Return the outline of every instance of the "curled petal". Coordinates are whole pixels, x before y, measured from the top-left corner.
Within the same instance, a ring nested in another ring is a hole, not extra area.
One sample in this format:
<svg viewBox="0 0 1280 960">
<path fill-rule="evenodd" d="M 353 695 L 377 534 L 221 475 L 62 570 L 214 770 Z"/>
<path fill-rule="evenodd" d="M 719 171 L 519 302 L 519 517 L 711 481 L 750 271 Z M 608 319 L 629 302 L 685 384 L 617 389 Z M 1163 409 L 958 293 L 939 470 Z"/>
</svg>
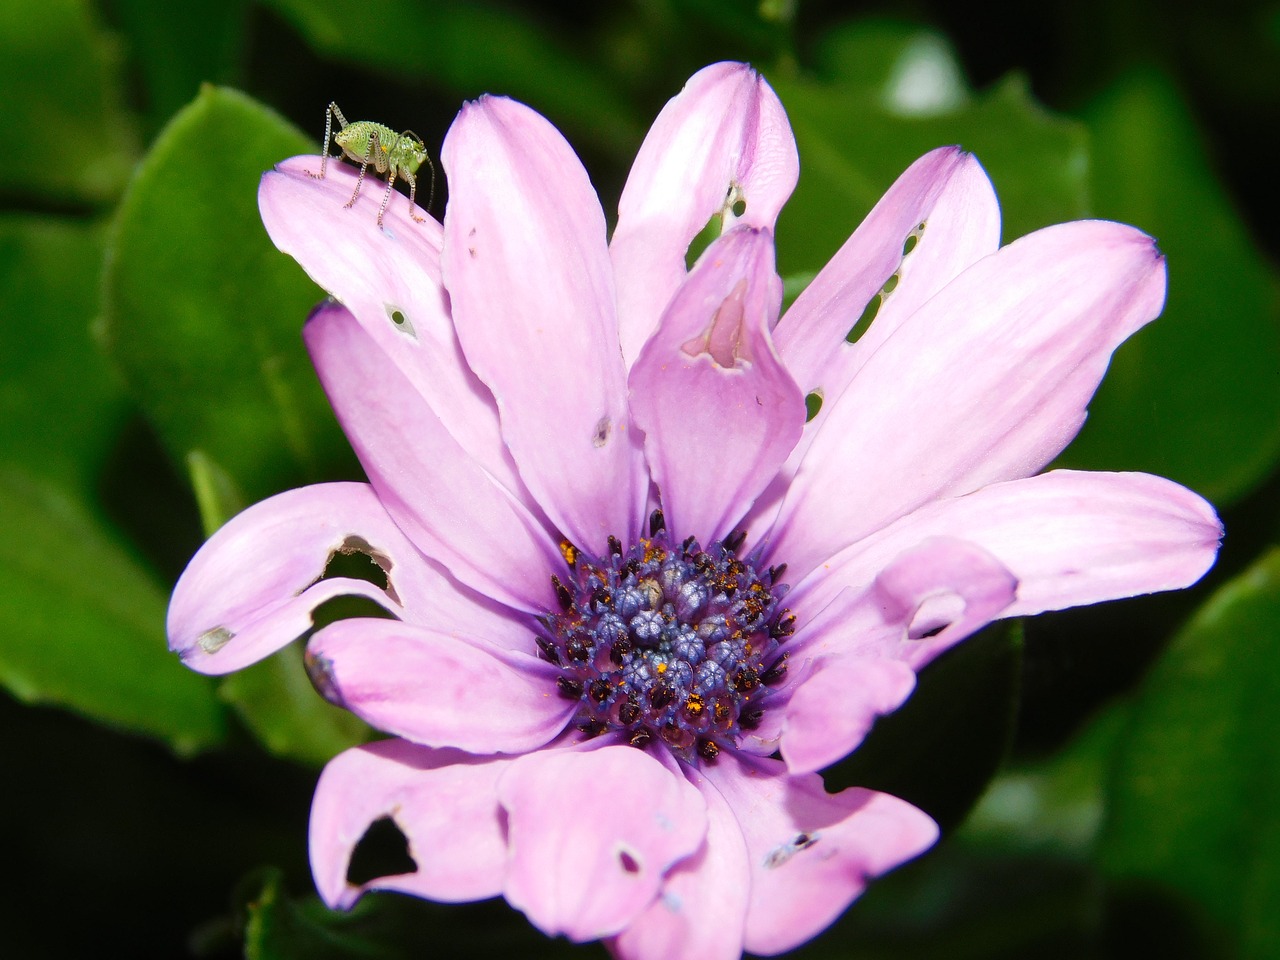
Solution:
<svg viewBox="0 0 1280 960">
<path fill-rule="evenodd" d="M 749 895 L 746 879 L 752 872 L 744 839 L 734 813 L 718 790 L 704 777 L 695 778 L 707 806 L 708 827 L 705 839 L 698 852 L 675 865 L 667 874 L 658 898 L 609 945 L 613 953 L 624 960 L 739 960 L 742 954 Z"/>
<path fill-rule="evenodd" d="M 1187 586 L 1197 581 L 1213 563 L 1223 528 L 1211 505 L 1193 492 L 1164 478 L 1138 473 L 1101 473 L 1058 470 L 1037 476 L 991 485 L 964 497 L 931 503 L 839 554 L 791 593 L 790 603 L 819 610 L 844 588 L 862 589 L 892 557 L 910 545 L 931 536 L 957 537 L 980 545 L 1013 573 L 1019 582 L 1016 600 L 1003 615 L 1020 616 Z"/>
<path fill-rule="evenodd" d="M 453 575 L 479 592 L 522 611 L 542 611 L 555 602 L 546 572 L 559 558 L 559 550 L 535 516 L 501 486 L 461 448 L 426 401 L 345 309 L 329 304 L 316 310 L 304 329 L 304 338 L 328 397 L 383 506 L 417 547 L 441 562 Z"/>
<path fill-rule="evenodd" d="M 818 775 L 790 776 L 782 764 L 770 759 L 743 759 L 726 753 L 705 773 L 731 806 L 745 840 L 750 866 L 750 901 L 747 912 L 745 947 L 749 952 L 770 956 L 794 948 L 827 927 L 865 888 L 867 881 L 915 857 L 934 843 L 939 832 L 930 817 L 909 804 L 886 794 L 853 787 L 829 796 Z"/>
<path fill-rule="evenodd" d="M 373 726 L 426 746 L 453 747 L 475 753 L 514 753 L 539 748 L 558 734 L 574 711 L 576 703 L 556 694 L 556 668 L 532 656 L 491 647 L 478 641 L 394 621 L 365 619 L 340 621 L 319 631 L 308 645 L 307 660 L 318 685 L 335 702 L 360 716 Z"/>
<path fill-rule="evenodd" d="M 586 751 L 542 751 L 517 759 L 499 783 L 499 798 L 508 815 L 510 857 L 505 897 L 548 935 L 563 934 L 578 942 L 617 935 L 647 908 L 661 889 L 663 875 L 673 864 L 699 849 L 707 828 L 706 806 L 696 787 L 645 753 L 629 746 L 606 746 Z"/>
<path fill-rule="evenodd" d="M 712 217 L 723 212 L 726 220 L 772 231 L 780 209 L 794 188 L 798 174 L 798 156 L 786 115 L 776 95 L 762 77 L 743 63 L 718 63 L 698 71 L 660 113 L 637 156 L 620 200 L 618 220 L 610 248 L 617 283 L 622 349 L 628 364 L 632 363 L 685 276 L 687 248 Z M 740 200 L 740 217 L 732 208 Z"/>
<path fill-rule="evenodd" d="M 492 390 L 500 411 L 502 434 L 530 491 L 558 528 L 578 546 L 600 553 L 608 536 L 634 537 L 648 489 L 637 444 L 630 436 L 625 374 L 618 338 L 613 281 L 601 208 L 581 163 L 557 129 L 529 108 L 504 98 L 485 97 L 464 106 L 442 146 L 442 162 L 449 174 L 450 199 L 446 215 L 442 267 L 456 329 L 469 364 Z"/>
<path fill-rule="evenodd" d="M 319 157 L 304 156 L 285 161 L 263 175 L 259 191 L 259 208 L 268 234 L 281 251 L 295 258 L 311 278 L 349 311 L 438 415 L 459 445 L 516 496 L 531 503 L 499 434 L 497 409 L 492 396 L 463 360 L 440 275 L 441 224 L 429 217 L 419 224 L 396 212 L 405 199 L 394 194 L 383 227 L 378 227 L 376 213 L 381 194 L 379 182 L 368 181 L 354 209 L 344 205 L 355 189 L 356 173 L 350 166 L 330 160 L 324 181 L 309 176 L 318 172 Z"/>
<path fill-rule="evenodd" d="M 793 575 L 803 576 L 835 553 L 930 500 L 969 493 L 989 483 L 1033 475 L 1074 437 L 1115 347 L 1161 311 L 1165 288 L 1164 260 L 1149 237 L 1130 227 L 1099 221 L 1081 221 L 1047 228 L 1022 238 L 972 266 L 904 321 L 865 363 L 824 421 L 789 487 L 771 537 L 773 554 L 790 563 Z"/>
<path fill-rule="evenodd" d="M 772 236 L 768 232 L 739 227 L 713 243 L 668 307 L 658 332 L 649 340 L 630 373 L 634 419 L 645 434 L 645 449 L 670 528 L 681 535 L 694 534 L 707 543 L 724 537 L 775 474 L 800 435 L 805 415 L 803 396 L 774 352 L 768 328 L 781 300 L 781 283 L 774 270 Z"/>
<path fill-rule="evenodd" d="M 309 829 L 312 872 L 321 897 L 333 909 L 349 909 L 367 889 L 390 890 L 445 902 L 459 902 L 489 898 L 501 892 L 507 852 L 496 783 L 511 761 L 500 758 L 479 758 L 451 750 L 432 750 L 400 740 L 387 740 L 350 749 L 331 761 L 321 774 L 313 802 Z M 417 866 L 414 872 L 380 877 L 357 886 L 346 881 L 353 852 L 371 824 L 390 817 L 408 840 L 408 851 Z"/>
<path fill-rule="evenodd" d="M 170 603 L 167 625 L 170 646 L 192 669 L 218 675 L 243 668 L 275 652 L 312 628 L 311 612 L 324 601 L 343 594 L 362 595 L 401 615 L 408 615 L 405 606 L 426 613 L 434 573 L 394 524 L 368 485 L 356 483 L 319 484 L 283 493 L 249 507 L 217 531 L 194 557 L 179 580 Z M 335 554 L 366 552 L 388 573 L 388 590 L 365 581 L 346 578 L 320 579 Z"/>
</svg>

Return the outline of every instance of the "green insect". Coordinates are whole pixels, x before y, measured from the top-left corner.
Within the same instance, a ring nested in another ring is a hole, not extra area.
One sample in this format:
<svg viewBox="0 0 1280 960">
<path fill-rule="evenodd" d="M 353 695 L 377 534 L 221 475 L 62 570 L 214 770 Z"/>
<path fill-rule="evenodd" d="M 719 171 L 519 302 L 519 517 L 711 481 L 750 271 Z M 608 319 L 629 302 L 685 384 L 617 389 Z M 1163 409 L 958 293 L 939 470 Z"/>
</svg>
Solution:
<svg viewBox="0 0 1280 960">
<path fill-rule="evenodd" d="M 424 223 L 424 218 L 413 212 L 416 194 L 416 173 L 424 162 L 429 166 L 431 179 L 428 208 L 434 196 L 435 171 L 422 140 L 409 130 L 399 134 L 387 126 L 369 121 L 348 123 L 336 103 L 331 102 L 326 111 L 325 147 L 319 174 L 309 173 L 312 178 L 325 179 L 330 143 L 336 143 L 346 157 L 361 164 L 354 193 L 344 207 L 351 208 L 359 195 L 367 169 L 372 162 L 377 174 L 387 175 L 388 183 L 378 214 L 377 223 L 381 226 L 398 176 L 410 182 L 410 214 L 415 221 Z M 332 131 L 332 121 L 337 118 L 339 131 Z"/>
</svg>

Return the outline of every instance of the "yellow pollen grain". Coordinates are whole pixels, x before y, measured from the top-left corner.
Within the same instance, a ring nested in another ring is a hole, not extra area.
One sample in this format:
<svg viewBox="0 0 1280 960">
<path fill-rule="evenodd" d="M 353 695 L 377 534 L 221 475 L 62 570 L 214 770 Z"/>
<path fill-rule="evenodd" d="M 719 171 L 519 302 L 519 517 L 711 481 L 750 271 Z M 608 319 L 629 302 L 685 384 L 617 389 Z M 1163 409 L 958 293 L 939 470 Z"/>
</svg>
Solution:
<svg viewBox="0 0 1280 960">
<path fill-rule="evenodd" d="M 656 667 L 657 673 L 660 675 L 665 674 L 669 666 L 664 662 L 657 662 Z"/>
<path fill-rule="evenodd" d="M 559 545 L 559 549 L 567 564 L 571 567 L 575 565 L 577 557 L 577 550 L 568 540 L 562 540 Z"/>
</svg>

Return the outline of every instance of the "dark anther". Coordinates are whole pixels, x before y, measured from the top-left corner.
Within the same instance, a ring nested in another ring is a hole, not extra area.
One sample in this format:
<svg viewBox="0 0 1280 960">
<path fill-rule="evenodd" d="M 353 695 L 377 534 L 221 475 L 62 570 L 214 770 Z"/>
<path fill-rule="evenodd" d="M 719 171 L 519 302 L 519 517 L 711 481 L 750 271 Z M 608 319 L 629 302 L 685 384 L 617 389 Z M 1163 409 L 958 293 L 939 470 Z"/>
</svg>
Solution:
<svg viewBox="0 0 1280 960">
<path fill-rule="evenodd" d="M 748 571 L 746 565 L 741 561 L 736 559 L 729 562 L 726 566 L 726 571 L 732 578 L 739 579 Z"/>
<path fill-rule="evenodd" d="M 577 548 L 567 540 L 562 540 L 558 546 L 568 566 L 572 568 L 576 565 L 578 554 Z"/>
<path fill-rule="evenodd" d="M 652 739 L 652 733 L 646 728 L 642 728 L 635 731 L 629 739 L 630 746 L 642 748 L 648 744 Z"/>
<path fill-rule="evenodd" d="M 624 562 L 619 571 L 621 579 L 625 579 L 628 576 L 634 576 L 638 574 L 641 566 L 639 559 L 633 557 Z"/>
<path fill-rule="evenodd" d="M 607 700 L 611 692 L 611 686 L 608 681 L 602 678 L 596 678 L 591 683 L 588 689 L 588 694 L 591 699 L 597 703 L 602 703 Z"/>
<path fill-rule="evenodd" d="M 734 689 L 741 693 L 745 693 L 755 689 L 760 684 L 760 677 L 755 668 L 748 664 L 735 669 L 730 680 Z"/>
<path fill-rule="evenodd" d="M 796 617 L 788 611 L 784 611 L 783 615 L 776 621 L 770 629 L 770 634 L 774 639 L 781 640 L 792 635 L 795 625 Z"/>
<path fill-rule="evenodd" d="M 562 661 L 558 650 L 553 643 L 546 639 L 539 637 L 535 641 L 544 659 L 558 666 L 562 665 Z"/>
<path fill-rule="evenodd" d="M 581 697 L 584 689 L 581 681 L 564 676 L 557 677 L 557 685 L 560 695 L 568 699 L 575 700 Z"/>
<path fill-rule="evenodd" d="M 723 545 L 726 550 L 732 553 L 736 553 L 745 540 L 747 534 L 745 530 L 739 530 L 732 533 L 724 539 Z"/>
<path fill-rule="evenodd" d="M 574 637 L 569 640 L 566 645 L 566 652 L 569 658 L 572 662 L 582 664 L 590 660 L 593 652 L 592 645 L 589 640 L 579 637 Z"/>
<path fill-rule="evenodd" d="M 609 535 L 607 539 L 607 547 L 610 556 L 617 556 L 621 557 L 622 553 L 622 546 L 620 541 L 615 535 Z"/>
<path fill-rule="evenodd" d="M 598 737 L 608 730 L 607 724 L 597 719 L 592 719 L 578 725 L 578 729 L 589 738 Z"/>
<path fill-rule="evenodd" d="M 675 693 L 672 687 L 667 684 L 660 684 L 653 688 L 650 694 L 650 698 L 651 706 L 658 711 L 673 703 L 675 698 Z"/>
<path fill-rule="evenodd" d="M 551 578 L 552 584 L 558 600 L 562 608 L 566 611 L 570 610 L 573 605 L 573 595 L 569 588 L 555 575 L 553 574 Z"/>
<path fill-rule="evenodd" d="M 695 536 L 691 535 L 682 542 L 681 550 L 685 558 L 688 558 L 691 548 L 698 542 Z"/>
<path fill-rule="evenodd" d="M 613 643 L 609 652 L 609 657 L 612 663 L 616 666 L 621 666 L 626 655 L 633 649 L 631 641 L 628 637 L 622 637 Z"/>
<path fill-rule="evenodd" d="M 608 588 L 602 586 L 595 589 L 592 594 L 591 601 L 594 606 L 608 609 L 613 607 L 613 596 L 611 592 Z"/>
<path fill-rule="evenodd" d="M 785 573 L 787 566 L 786 562 L 770 567 L 768 572 L 771 584 L 776 584 Z"/>
<path fill-rule="evenodd" d="M 766 685 L 773 685 L 781 681 L 785 678 L 788 668 L 787 662 L 788 653 L 783 653 L 779 659 L 760 677 L 761 681 Z"/>
<path fill-rule="evenodd" d="M 665 519 L 661 509 L 655 509 L 650 517 L 649 523 L 650 537 L 656 537 L 658 533 L 665 529 Z"/>
<path fill-rule="evenodd" d="M 705 573 L 709 569 L 714 566 L 714 560 L 709 554 L 700 551 L 693 556 L 692 562 L 696 570 L 701 573 Z"/>
<path fill-rule="evenodd" d="M 684 706 L 685 713 L 691 718 L 694 719 L 701 717 L 705 710 L 705 703 L 701 695 L 692 692 L 686 700 Z"/>
<path fill-rule="evenodd" d="M 719 745 L 713 741 L 704 739 L 699 742 L 698 747 L 698 754 L 705 760 L 710 762 L 716 759 L 720 751 Z"/>
<path fill-rule="evenodd" d="M 716 723 L 722 725 L 727 723 L 731 718 L 731 709 L 728 703 L 722 700 L 717 700 L 714 705 L 713 710 Z"/>
<path fill-rule="evenodd" d="M 620 705 L 618 714 L 620 722 L 625 725 L 629 726 L 637 722 L 642 717 L 642 711 L 638 704 L 631 699 L 629 699 Z"/>
<path fill-rule="evenodd" d="M 743 729 L 748 730 L 756 729 L 760 724 L 764 715 L 764 709 L 757 709 L 748 712 L 742 715 L 739 720 L 739 724 Z"/>
</svg>

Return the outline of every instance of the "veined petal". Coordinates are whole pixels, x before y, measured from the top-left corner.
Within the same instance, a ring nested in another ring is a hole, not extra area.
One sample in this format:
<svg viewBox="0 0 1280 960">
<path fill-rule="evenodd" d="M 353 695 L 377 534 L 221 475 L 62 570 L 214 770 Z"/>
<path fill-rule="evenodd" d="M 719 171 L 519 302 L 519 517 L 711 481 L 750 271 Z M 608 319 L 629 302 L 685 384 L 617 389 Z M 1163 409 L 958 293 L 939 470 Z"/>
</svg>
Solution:
<svg viewBox="0 0 1280 960">
<path fill-rule="evenodd" d="M 781 762 L 768 759 L 748 759 L 726 754 L 704 772 L 731 806 L 746 842 L 751 871 L 745 942 L 746 951 L 769 956 L 794 948 L 827 927 L 865 888 L 868 881 L 917 856 L 936 841 L 938 828 L 926 814 L 894 796 L 853 787 L 832 795 L 826 793 L 819 775 L 789 776 Z"/>
<path fill-rule="evenodd" d="M 556 694 L 557 668 L 535 657 L 490 646 L 468 636 L 448 634 L 396 621 L 373 619 L 341 620 L 319 631 L 309 643 L 306 655 L 310 672 L 329 698 L 376 727 L 425 746 L 458 748 L 473 753 L 517 753 L 542 747 L 561 731 L 577 704 Z"/>
<path fill-rule="evenodd" d="M 1083 422 L 1087 406 L 1117 345 L 1161 311 L 1165 287 L 1165 263 L 1150 237 L 1130 227 L 1102 221 L 1082 221 L 1046 228 L 1013 243 L 968 269 L 903 323 L 865 363 L 817 433 L 788 490 L 770 538 L 772 555 L 787 560 L 794 575 L 803 576 L 845 547 L 932 499 L 966 494 L 992 482 L 1032 475 L 1067 445 Z"/>
<path fill-rule="evenodd" d="M 967 268 L 999 248 L 1000 210 L 991 182 L 975 157 L 955 147 L 942 147 L 922 156 L 899 177 L 842 247 L 801 294 L 777 326 L 775 337 L 780 356 L 805 393 L 818 392 L 824 405 L 806 427 L 799 455 L 868 357 L 919 307 Z M 847 340 L 874 296 L 878 297 L 874 323 L 852 343 Z M 793 455 L 791 474 L 799 458 Z"/>
<path fill-rule="evenodd" d="M 706 252 L 668 307 L 659 330 L 645 346 L 630 375 L 634 421 L 645 433 L 645 450 L 670 528 L 682 535 L 694 534 L 706 544 L 725 536 L 775 474 L 801 433 L 806 412 L 799 388 L 776 356 L 768 330 L 781 301 L 781 283 L 774 270 L 772 237 L 768 232 L 740 227 L 721 237 Z"/>
<path fill-rule="evenodd" d="M 502 433 L 529 490 L 559 529 L 578 546 L 601 553 L 608 535 L 634 537 L 648 491 L 637 441 L 630 436 L 624 368 L 618 339 L 613 284 L 602 211 L 584 169 L 557 129 L 529 108 L 504 98 L 485 97 L 464 106 L 442 146 L 442 162 L 449 174 L 450 199 L 446 215 L 442 268 L 458 336 L 471 367 L 492 390 L 500 412 Z"/>
<path fill-rule="evenodd" d="M 515 761 L 499 783 L 499 799 L 508 814 L 509 863 L 504 896 L 547 935 L 564 934 L 574 941 L 585 941 L 610 936 L 626 928 L 658 896 L 664 874 L 673 864 L 699 849 L 708 826 L 705 804 L 697 789 L 649 755 L 629 746 L 614 745 L 586 751 L 562 750 L 531 753 Z"/>
<path fill-rule="evenodd" d="M 350 210 L 344 206 L 354 189 L 356 174 L 353 168 L 331 159 L 323 182 L 307 175 L 319 171 L 319 158 L 305 156 L 289 159 L 263 175 L 259 191 L 259 207 L 267 232 L 279 250 L 294 257 L 317 284 L 345 306 L 436 412 L 459 445 L 514 494 L 529 501 L 499 432 L 497 409 L 492 396 L 463 360 L 440 275 L 441 225 L 429 216 L 421 225 L 396 212 L 405 199 L 393 196 L 383 228 L 376 224 L 376 211 L 383 187 L 377 180 L 367 180 L 357 205 Z"/>
<path fill-rule="evenodd" d="M 734 813 L 718 790 L 705 777 L 697 776 L 695 781 L 707 805 L 707 833 L 701 848 L 692 856 L 676 864 L 667 874 L 658 898 L 608 946 L 618 960 L 739 960 L 742 953 L 750 889 L 745 881 L 751 872 L 746 845 Z"/>
<path fill-rule="evenodd" d="M 489 898 L 501 892 L 506 863 L 506 844 L 495 784 L 511 761 L 505 758 L 476 757 L 453 750 L 435 750 L 393 739 L 351 748 L 331 761 L 321 774 L 314 797 L 309 828 L 312 872 L 321 897 L 333 909 L 348 909 L 369 889 L 390 890 L 446 902 L 459 902 Z M 418 867 L 414 872 L 381 877 L 357 886 L 346 881 L 353 852 L 371 824 L 383 818 L 391 818 L 407 839 L 409 853 Z"/>
<path fill-rule="evenodd" d="M 167 625 L 170 647 L 191 667 L 205 673 L 221 674 L 242 668 L 275 652 L 312 628 L 311 612 L 325 600 L 345 593 L 368 597 L 402 617 L 425 616 L 437 600 L 445 607 L 472 605 L 450 585 L 441 591 L 442 579 L 403 536 L 367 484 L 332 482 L 285 492 L 249 507 L 229 521 L 203 545 L 179 579 L 169 607 Z M 387 590 L 365 581 L 346 578 L 320 579 L 333 556 L 358 552 L 368 554 L 388 574 Z"/>
<path fill-rule="evenodd" d="M 796 587 L 789 599 L 793 604 L 820 608 L 844 588 L 861 589 L 888 560 L 910 545 L 930 536 L 957 537 L 983 546 L 1018 578 L 1017 597 L 1004 616 L 1018 616 L 1189 586 L 1206 572 L 1215 558 L 1223 528 L 1211 505 L 1194 493 L 1164 478 L 1138 473 L 1097 473 L 1057 470 L 1042 475 L 991 485 L 964 497 L 931 503 L 845 550 Z"/>
<path fill-rule="evenodd" d="M 380 500 L 407 536 L 467 585 L 514 608 L 534 613 L 547 609 L 555 600 L 546 572 L 559 560 L 559 549 L 533 515 L 492 480 L 489 474 L 461 448 L 422 396 L 343 307 L 328 305 L 317 309 L 304 328 L 304 338 L 327 395 Z"/>
<path fill-rule="evenodd" d="M 723 213 L 727 221 L 771 230 L 798 177 L 798 155 L 785 112 L 769 84 L 745 63 L 718 63 L 698 71 L 660 113 L 636 157 L 619 203 L 619 216 L 610 247 L 616 277 L 622 349 L 628 365 L 634 361 L 684 277 L 687 247 L 713 216 Z M 745 205 L 738 216 L 732 210 L 738 200 Z"/>
</svg>

